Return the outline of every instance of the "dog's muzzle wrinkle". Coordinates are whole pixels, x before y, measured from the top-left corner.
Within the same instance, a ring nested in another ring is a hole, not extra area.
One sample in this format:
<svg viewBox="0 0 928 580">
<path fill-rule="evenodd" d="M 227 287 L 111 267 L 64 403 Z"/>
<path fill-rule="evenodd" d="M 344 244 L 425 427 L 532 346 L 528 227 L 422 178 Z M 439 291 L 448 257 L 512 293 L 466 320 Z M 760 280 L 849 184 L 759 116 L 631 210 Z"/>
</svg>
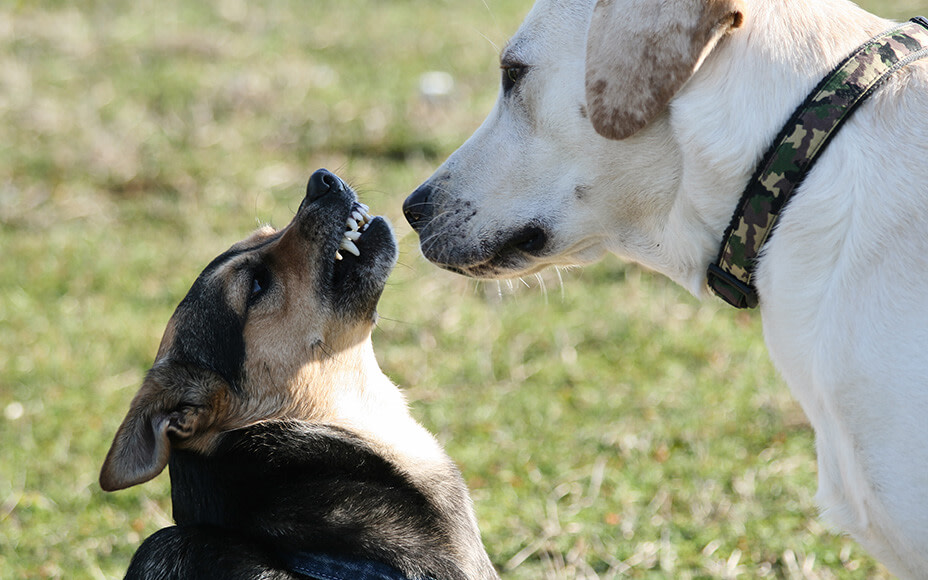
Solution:
<svg viewBox="0 0 928 580">
<path fill-rule="evenodd" d="M 417 188 L 414 192 L 407 197 L 403 204 L 403 212 L 408 222 L 416 232 L 420 232 L 428 224 L 432 217 L 434 205 L 431 200 L 434 191 L 431 185 L 427 183 Z"/>
</svg>

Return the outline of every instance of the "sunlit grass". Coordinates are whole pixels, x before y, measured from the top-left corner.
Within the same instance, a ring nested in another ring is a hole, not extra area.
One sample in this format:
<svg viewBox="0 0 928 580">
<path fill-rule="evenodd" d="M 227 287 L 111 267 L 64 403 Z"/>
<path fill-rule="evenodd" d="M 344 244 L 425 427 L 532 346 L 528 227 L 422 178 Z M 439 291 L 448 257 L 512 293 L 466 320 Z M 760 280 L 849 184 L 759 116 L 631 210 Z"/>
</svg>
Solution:
<svg viewBox="0 0 928 580">
<path fill-rule="evenodd" d="M 874 578 L 885 574 L 854 542 L 826 531 L 816 518 L 814 444 L 805 419 L 767 359 L 756 315 L 733 312 L 712 301 L 700 304 L 668 281 L 615 261 L 513 283 L 479 283 L 439 271 L 422 259 L 400 213 L 400 201 L 478 125 L 495 98 L 496 54 L 528 9 L 528 1 L 460 0 L 208 2 L 7 2 L 0 15 L 0 578 L 119 578 L 142 538 L 171 521 L 167 477 L 112 495 L 98 490 L 96 475 L 114 431 L 152 358 L 169 315 L 205 262 L 261 223 L 286 224 L 297 205 L 310 172 L 324 165 L 354 183 L 374 210 L 391 218 L 401 239 L 401 259 L 385 291 L 375 343 L 384 370 L 407 390 L 416 414 L 446 444 L 472 488 L 487 548 L 505 578 L 689 577 Z M 418 91 L 419 76 L 430 69 L 453 73 L 455 89 L 444 99 L 425 99 Z M 923 0 L 885 10 L 894 17 L 928 11 Z"/>
</svg>

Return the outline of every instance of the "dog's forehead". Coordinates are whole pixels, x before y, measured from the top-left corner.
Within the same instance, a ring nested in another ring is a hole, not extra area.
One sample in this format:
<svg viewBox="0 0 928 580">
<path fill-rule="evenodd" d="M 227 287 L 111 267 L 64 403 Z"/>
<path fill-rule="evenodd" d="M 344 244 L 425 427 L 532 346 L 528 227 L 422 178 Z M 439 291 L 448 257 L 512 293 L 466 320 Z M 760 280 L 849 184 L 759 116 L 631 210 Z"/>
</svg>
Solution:
<svg viewBox="0 0 928 580">
<path fill-rule="evenodd" d="M 279 239 L 284 230 L 279 231 L 268 225 L 264 225 L 256 230 L 246 238 L 234 244 L 225 252 L 216 257 L 204 270 L 200 275 L 210 275 L 220 269 L 225 265 L 236 261 L 241 256 L 254 252 L 259 252 L 265 249 Z"/>
<path fill-rule="evenodd" d="M 563 44 L 565 38 L 575 38 L 579 35 L 581 40 L 585 38 L 593 11 L 594 1 L 538 0 L 528 14 L 507 48 L 537 52 L 544 50 L 551 51 Z"/>
<path fill-rule="evenodd" d="M 195 288 L 204 286 L 211 283 L 213 278 L 230 268 L 234 268 L 238 265 L 247 260 L 253 255 L 262 253 L 275 243 L 283 235 L 283 230 L 278 231 L 269 226 L 263 226 L 255 231 L 248 237 L 234 244 L 227 250 L 212 260 L 203 270 L 195 281 L 191 291 Z"/>
<path fill-rule="evenodd" d="M 239 249 L 243 251 L 263 246 L 277 238 L 282 232 L 267 224 L 258 228 L 247 237 L 234 245 L 229 250 Z"/>
<path fill-rule="evenodd" d="M 176 309 L 174 314 L 170 319 L 163 334 L 156 356 L 156 362 L 164 360 L 169 354 L 175 340 L 177 328 L 176 321 Z"/>
</svg>

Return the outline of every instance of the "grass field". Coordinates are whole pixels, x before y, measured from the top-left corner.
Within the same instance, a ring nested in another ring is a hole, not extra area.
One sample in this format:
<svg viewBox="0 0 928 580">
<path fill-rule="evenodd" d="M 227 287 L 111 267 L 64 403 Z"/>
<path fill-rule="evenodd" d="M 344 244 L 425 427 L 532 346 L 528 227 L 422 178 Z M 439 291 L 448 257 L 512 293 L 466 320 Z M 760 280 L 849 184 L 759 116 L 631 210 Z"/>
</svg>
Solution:
<svg viewBox="0 0 928 580">
<path fill-rule="evenodd" d="M 768 361 L 756 315 L 697 301 L 664 279 L 614 260 L 511 284 L 478 283 L 440 271 L 424 261 L 400 212 L 401 200 L 477 127 L 496 96 L 498 51 L 529 9 L 529 0 L 295 0 L 186 2 L 179 0 L 7 1 L 0 13 L 0 578 L 119 578 L 141 539 L 171 521 L 167 476 L 115 495 L 102 493 L 95 480 L 108 445 L 154 354 L 167 319 L 205 262 L 261 223 L 286 224 L 300 201 L 307 177 L 319 166 L 335 170 L 357 187 L 373 210 L 390 216 L 401 239 L 401 258 L 384 295 L 375 343 L 384 370 L 407 390 L 417 416 L 444 441 L 472 488 L 488 552 L 505 578 L 884 578 L 887 574 L 851 540 L 828 532 L 816 518 L 814 443 L 807 421 Z M 421 73 L 432 70 L 452 72 L 456 86 L 447 98 L 426 101 L 417 87 Z M 883 15 L 901 17 L 928 12 L 928 0 L 882 3 L 863 3 Z"/>
</svg>

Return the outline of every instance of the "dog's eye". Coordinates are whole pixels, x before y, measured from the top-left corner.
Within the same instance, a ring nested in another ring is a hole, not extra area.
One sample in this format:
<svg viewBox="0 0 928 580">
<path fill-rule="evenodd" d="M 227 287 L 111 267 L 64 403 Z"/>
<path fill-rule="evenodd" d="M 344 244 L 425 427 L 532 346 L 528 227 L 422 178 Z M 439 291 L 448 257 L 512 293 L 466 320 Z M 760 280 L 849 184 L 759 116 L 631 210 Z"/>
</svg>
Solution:
<svg viewBox="0 0 928 580">
<path fill-rule="evenodd" d="M 253 273 L 249 300 L 250 304 L 256 302 L 270 287 L 272 282 L 270 272 L 265 268 L 260 268 Z"/>
<path fill-rule="evenodd" d="M 502 65 L 502 85 L 504 93 L 507 94 L 516 86 L 526 70 L 526 67 L 521 65 Z"/>
</svg>

